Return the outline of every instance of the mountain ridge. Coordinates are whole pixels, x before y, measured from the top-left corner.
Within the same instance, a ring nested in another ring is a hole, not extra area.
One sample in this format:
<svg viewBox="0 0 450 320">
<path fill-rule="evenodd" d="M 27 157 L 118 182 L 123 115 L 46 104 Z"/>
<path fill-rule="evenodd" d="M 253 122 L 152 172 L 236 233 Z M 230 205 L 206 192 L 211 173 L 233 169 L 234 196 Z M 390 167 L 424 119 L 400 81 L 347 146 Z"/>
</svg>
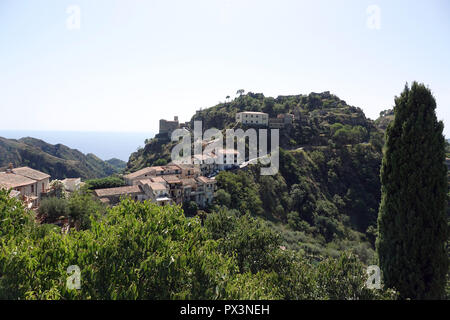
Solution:
<svg viewBox="0 0 450 320">
<path fill-rule="evenodd" d="M 84 154 L 80 151 L 76 149 L 72 149 L 62 144 L 57 144 L 53 145 L 42 140 L 30 137 L 26 137 L 19 139 L 9 139 L 0 137 L 0 167 L 5 167 L 12 163 L 14 167 L 23 166 L 29 166 L 37 170 L 50 174 L 53 179 L 59 179 L 80 177 L 83 179 L 88 179 L 105 177 L 121 171 L 119 169 L 102 160 L 92 153 Z"/>
</svg>

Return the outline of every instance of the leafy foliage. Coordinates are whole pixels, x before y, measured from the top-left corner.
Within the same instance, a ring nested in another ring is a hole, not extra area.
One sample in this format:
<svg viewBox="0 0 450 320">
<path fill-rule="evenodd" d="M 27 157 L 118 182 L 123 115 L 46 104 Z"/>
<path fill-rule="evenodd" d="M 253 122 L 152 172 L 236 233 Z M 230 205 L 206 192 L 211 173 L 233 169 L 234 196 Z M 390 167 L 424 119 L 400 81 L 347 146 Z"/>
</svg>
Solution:
<svg viewBox="0 0 450 320">
<path fill-rule="evenodd" d="M 91 229 L 62 234 L 57 227 L 50 225 L 34 225 L 26 218 L 29 214 L 16 199 L 10 199 L 5 191 L 0 191 L 0 218 L 15 217 L 10 224 L 1 224 L 0 251 L 0 299 L 7 299 L 293 299 L 297 298 L 314 299 L 371 299 L 394 296 L 383 291 L 377 292 L 364 288 L 364 274 L 362 264 L 352 256 L 338 260 L 328 259 L 316 266 L 294 251 L 279 249 L 280 238 L 261 220 L 253 218 L 248 215 L 240 216 L 225 210 L 210 215 L 203 229 L 198 218 L 186 218 L 179 206 L 167 206 L 161 207 L 149 202 L 140 203 L 125 199 L 117 206 L 109 210 L 107 215 L 92 220 Z M 67 288 L 67 266 L 78 265 L 81 271 L 81 288 L 77 290 Z"/>
<path fill-rule="evenodd" d="M 114 176 L 110 176 L 108 177 L 96 179 L 93 179 L 85 181 L 86 184 L 88 189 L 93 190 L 107 188 L 112 188 L 125 186 L 126 184 L 123 178 L 122 177 Z"/>
<path fill-rule="evenodd" d="M 91 194 L 88 190 L 83 189 L 70 194 L 67 198 L 50 197 L 42 200 L 39 209 L 39 213 L 47 223 L 52 223 L 61 218 L 63 219 L 70 218 L 72 224 L 76 224 L 77 228 L 86 229 L 90 227 L 92 219 L 97 219 L 104 215 L 106 211 L 105 206 L 97 200 L 93 198 Z"/>
</svg>

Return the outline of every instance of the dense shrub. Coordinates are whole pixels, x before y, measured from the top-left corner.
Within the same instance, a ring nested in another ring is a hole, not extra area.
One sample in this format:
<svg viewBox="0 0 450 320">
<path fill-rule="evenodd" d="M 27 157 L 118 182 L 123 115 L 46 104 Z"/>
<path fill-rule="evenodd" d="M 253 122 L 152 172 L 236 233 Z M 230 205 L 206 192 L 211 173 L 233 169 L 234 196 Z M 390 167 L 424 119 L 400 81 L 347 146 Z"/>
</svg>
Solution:
<svg viewBox="0 0 450 320">
<path fill-rule="evenodd" d="M 88 180 L 85 182 L 88 189 L 92 190 L 108 188 L 112 188 L 125 186 L 126 184 L 123 178 L 116 176 L 110 176 L 110 177 L 95 179 Z"/>
</svg>

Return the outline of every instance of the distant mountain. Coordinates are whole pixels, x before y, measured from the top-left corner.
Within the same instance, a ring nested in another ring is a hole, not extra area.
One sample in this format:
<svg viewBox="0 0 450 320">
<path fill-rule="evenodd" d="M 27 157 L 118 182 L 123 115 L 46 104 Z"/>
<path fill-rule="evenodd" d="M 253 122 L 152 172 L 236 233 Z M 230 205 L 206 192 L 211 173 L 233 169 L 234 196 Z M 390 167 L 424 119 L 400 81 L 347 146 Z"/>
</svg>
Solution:
<svg viewBox="0 0 450 320">
<path fill-rule="evenodd" d="M 122 170 L 126 168 L 127 164 L 128 163 L 124 161 L 116 158 L 113 158 L 105 161 L 110 164 L 112 166 L 118 170 Z"/>
<path fill-rule="evenodd" d="M 15 167 L 22 166 L 28 166 L 46 173 L 50 174 L 53 179 L 58 179 L 78 177 L 86 179 L 105 177 L 120 171 L 116 166 L 102 160 L 93 154 L 84 154 L 76 149 L 72 149 L 64 145 L 60 144 L 53 145 L 41 140 L 29 137 L 18 139 L 8 139 L 0 137 L 0 168 L 8 166 L 11 162 Z"/>
</svg>

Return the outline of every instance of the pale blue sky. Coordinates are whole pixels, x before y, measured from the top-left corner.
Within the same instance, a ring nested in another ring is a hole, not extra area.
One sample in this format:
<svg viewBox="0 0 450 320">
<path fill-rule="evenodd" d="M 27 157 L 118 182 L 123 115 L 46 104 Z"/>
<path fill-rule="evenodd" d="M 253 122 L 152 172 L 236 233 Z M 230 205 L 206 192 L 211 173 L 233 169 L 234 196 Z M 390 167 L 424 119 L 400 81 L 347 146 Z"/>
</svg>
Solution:
<svg viewBox="0 0 450 320">
<path fill-rule="evenodd" d="M 182 122 L 191 118 L 196 109 L 212 106 L 225 99 L 227 95 L 234 97 L 237 89 L 263 93 L 268 96 L 330 91 L 349 103 L 362 108 L 368 117 L 375 119 L 380 111 L 392 107 L 394 96 L 400 93 L 406 81 L 418 80 L 430 86 L 438 102 L 438 117 L 446 123 L 445 134 L 450 135 L 450 1 L 436 1 L 300 1 L 226 0 L 182 1 L 94 0 L 49 1 L 0 0 L 0 129 L 25 130 L 157 131 L 159 118 L 171 118 L 177 114 Z M 71 5 L 78 5 L 81 10 L 80 30 L 69 30 L 66 25 L 69 15 L 65 10 Z M 381 10 L 380 30 L 367 28 L 368 5 L 377 5 Z"/>
</svg>

